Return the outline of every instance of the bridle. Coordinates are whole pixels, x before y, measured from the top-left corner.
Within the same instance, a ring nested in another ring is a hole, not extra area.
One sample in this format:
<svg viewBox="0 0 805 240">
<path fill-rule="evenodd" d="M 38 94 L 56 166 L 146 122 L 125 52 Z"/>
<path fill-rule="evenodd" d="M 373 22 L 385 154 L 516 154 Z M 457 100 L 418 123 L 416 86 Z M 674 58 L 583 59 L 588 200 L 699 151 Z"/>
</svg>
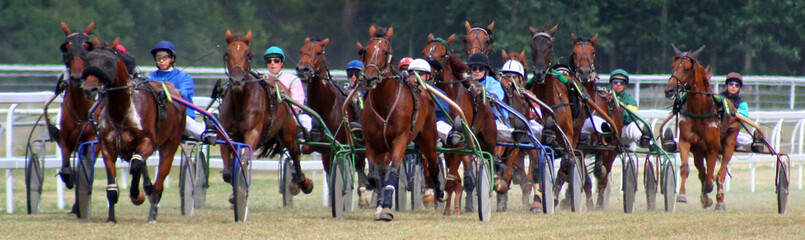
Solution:
<svg viewBox="0 0 805 240">
<path fill-rule="evenodd" d="M 669 81 L 672 79 L 676 80 L 676 93 L 675 97 L 677 98 L 685 93 L 695 93 L 709 95 L 713 95 L 713 93 L 701 91 L 693 91 L 690 88 L 690 83 L 694 76 L 696 70 L 699 66 L 697 61 L 691 57 L 688 53 L 684 55 L 680 56 L 679 62 L 674 68 Z M 680 69 L 685 61 L 689 61 L 693 65 L 692 70 L 687 76 L 683 77 L 689 80 L 683 82 L 681 78 L 677 77 L 677 73 Z"/>
<path fill-rule="evenodd" d="M 545 32 L 539 32 L 535 34 L 532 37 L 531 41 L 534 42 L 537 37 L 544 37 L 549 40 L 547 41 L 552 41 L 550 34 L 549 34 Z M 532 71 L 534 74 L 534 76 L 539 76 L 539 74 L 537 74 L 537 69 L 536 63 L 538 62 L 537 59 L 532 59 Z M 535 79 L 533 80 L 537 83 L 544 83 L 546 74 L 542 74 L 542 79 Z M 552 68 L 550 61 L 545 68 L 545 72 L 547 73 L 550 72 L 551 66 Z M 532 54 L 534 58 L 538 57 L 534 54 Z"/>
<path fill-rule="evenodd" d="M 482 32 L 486 35 L 490 46 L 493 41 L 493 38 L 491 37 L 486 29 L 479 27 L 475 27 L 470 29 L 467 33 L 467 35 L 471 35 L 469 34 L 475 31 L 475 35 L 474 38 L 469 41 L 471 48 L 466 50 L 465 49 L 465 53 L 468 57 L 472 51 L 472 50 L 477 49 L 482 53 L 487 55 L 488 49 L 484 49 L 480 47 L 481 43 L 480 36 L 479 37 L 480 32 Z M 476 41 L 478 44 L 478 46 L 473 45 Z"/>
<path fill-rule="evenodd" d="M 233 80 L 231 76 L 231 70 L 236 69 L 239 69 L 243 71 L 246 76 L 250 75 L 250 68 L 253 57 L 253 55 L 250 50 L 248 44 L 243 40 L 237 39 L 232 41 L 229 45 L 233 44 L 236 42 L 243 42 L 246 47 L 246 65 L 245 69 L 242 65 L 236 65 L 232 67 L 232 69 L 229 68 L 229 63 L 228 61 L 231 57 L 228 51 L 225 52 L 222 59 L 223 61 L 226 76 L 228 77 L 228 85 L 233 85 Z M 244 85 L 246 83 L 260 81 L 259 79 L 248 80 L 244 81 Z"/>
<path fill-rule="evenodd" d="M 588 41 L 579 41 L 578 44 L 581 45 L 582 51 L 582 57 L 577 61 L 573 60 L 574 62 L 574 70 L 573 70 L 576 76 L 582 76 L 581 73 L 580 66 L 581 62 L 586 60 L 589 64 L 591 71 L 591 73 L 595 73 L 596 71 L 595 65 L 594 61 L 595 53 L 593 50 L 592 53 L 588 55 L 586 52 L 587 45 L 591 45 L 592 44 Z M 583 79 L 579 79 L 584 83 L 588 83 L 593 79 L 587 78 L 588 79 L 581 78 Z M 589 56 L 592 55 L 592 60 Z M 574 57 L 571 58 L 574 59 Z"/>
<path fill-rule="evenodd" d="M 297 74 L 302 81 L 306 82 L 313 78 L 318 77 L 322 77 L 317 73 L 320 71 L 323 64 L 316 64 L 316 62 L 312 48 L 314 44 L 320 43 L 320 41 L 311 41 L 307 44 L 309 45 L 307 52 L 303 54 L 309 56 L 311 64 L 314 68 L 311 73 L 303 73 L 305 74 L 299 73 Z M 320 62 L 326 62 L 325 50 L 322 47 L 322 52 L 320 53 L 321 57 Z M 331 79 L 329 70 L 327 70 L 328 77 L 327 75 L 326 81 Z M 306 74 L 310 74 L 309 76 Z M 301 57 L 300 60 L 301 62 Z"/>
<path fill-rule="evenodd" d="M 87 33 L 83 32 L 75 32 L 67 35 L 65 42 L 61 44 L 59 48 L 63 56 L 62 61 L 65 65 L 68 71 L 72 68 L 69 63 L 74 57 L 78 57 L 85 62 L 87 61 L 87 53 L 95 48 L 94 43 L 91 42 Z M 70 76 L 70 82 L 74 84 L 76 80 L 80 80 L 81 79 L 76 79 Z M 72 45 L 72 49 L 67 49 L 68 42 Z M 83 49 L 83 44 L 88 44 L 88 49 Z"/>
<path fill-rule="evenodd" d="M 382 67 L 378 65 L 378 55 L 380 51 L 379 44 L 374 45 L 375 50 L 372 55 L 368 61 L 364 61 L 366 64 L 364 68 L 364 72 L 370 68 L 375 68 L 379 71 L 377 82 L 387 79 L 391 78 L 395 78 L 391 71 L 390 64 L 393 55 L 391 46 L 390 41 L 384 38 L 380 37 L 374 37 L 370 39 L 368 44 L 367 42 L 367 48 L 371 42 L 376 40 L 386 44 L 389 46 L 389 50 L 386 52 L 387 56 L 383 66 Z M 362 55 L 362 59 L 366 59 L 365 50 Z M 369 83 L 369 86 L 373 86 L 375 84 Z M 363 77 L 365 81 L 365 76 L 360 76 Z"/>
<path fill-rule="evenodd" d="M 440 38 L 434 38 L 429 41 L 429 45 L 432 43 L 436 43 L 431 46 L 428 54 L 425 58 L 430 64 L 434 68 L 431 75 L 435 77 L 431 77 L 431 81 L 433 81 L 437 78 L 434 76 L 439 76 L 442 70 L 446 64 L 450 57 L 450 52 L 445 41 Z M 438 45 L 444 46 L 445 50 L 444 61 L 438 61 L 433 55 Z"/>
</svg>

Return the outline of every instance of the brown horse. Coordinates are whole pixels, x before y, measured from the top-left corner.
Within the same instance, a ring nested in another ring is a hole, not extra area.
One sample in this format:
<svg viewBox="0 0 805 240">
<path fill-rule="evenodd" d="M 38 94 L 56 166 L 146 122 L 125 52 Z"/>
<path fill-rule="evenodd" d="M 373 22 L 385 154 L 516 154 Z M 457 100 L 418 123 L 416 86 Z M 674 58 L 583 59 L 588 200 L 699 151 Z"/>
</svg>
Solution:
<svg viewBox="0 0 805 240">
<path fill-rule="evenodd" d="M 391 41 L 393 34 L 393 28 L 386 29 L 371 26 L 369 30 L 370 39 L 365 48 L 358 42 L 357 46 L 360 58 L 364 63 L 364 79 L 362 84 L 368 88 L 365 104 L 365 111 L 360 118 L 366 145 L 366 154 L 371 164 L 380 174 L 380 179 L 385 180 L 382 201 L 378 206 L 375 216 L 375 220 L 393 221 L 392 201 L 399 175 L 399 171 L 408 143 L 415 142 L 423 157 L 422 163 L 423 169 L 429 169 L 424 173 L 428 187 L 435 187 L 436 197 L 441 200 L 443 194 L 439 186 L 439 169 L 437 163 L 436 142 L 438 138 L 435 126 L 436 121 L 433 101 L 426 92 L 419 90 L 412 90 L 418 88 L 409 86 L 410 79 L 402 79 L 398 76 L 393 76 L 391 67 L 392 51 Z"/>
<path fill-rule="evenodd" d="M 95 133 L 89 128 L 85 126 L 88 122 L 88 113 L 94 100 L 85 97 L 84 92 L 81 88 L 81 75 L 86 67 L 86 63 L 87 53 L 93 49 L 96 44 L 90 41 L 89 36 L 94 28 L 94 22 L 90 23 L 86 29 L 82 30 L 75 30 L 71 31 L 63 21 L 60 26 L 66 36 L 66 40 L 59 48 L 63 56 L 63 61 L 69 72 L 69 79 L 66 85 L 66 91 L 61 109 L 62 114 L 60 120 L 59 145 L 62 150 L 62 166 L 59 174 L 68 189 L 72 189 L 74 185 L 73 180 L 73 174 L 70 164 L 70 157 L 80 143 L 95 140 L 96 138 Z M 73 212 L 77 211 L 74 205 Z M 61 85 L 59 89 L 63 89 Z"/>
<path fill-rule="evenodd" d="M 623 110 L 615 100 L 610 92 L 596 87 L 597 74 L 595 71 L 595 45 L 597 40 L 598 34 L 591 38 L 576 37 L 575 33 L 571 33 L 571 37 L 574 45 L 572 50 L 571 61 L 571 67 L 581 82 L 588 95 L 599 108 L 608 111 L 604 113 L 594 112 L 590 109 L 581 113 L 581 117 L 576 119 L 576 128 L 580 129 L 585 119 L 587 119 L 590 113 L 597 115 L 605 115 L 610 117 L 614 122 L 614 128 L 619 130 L 623 128 Z M 609 173 L 616 158 L 619 152 L 623 152 L 619 136 L 615 136 L 608 141 L 591 141 L 599 144 L 591 146 L 584 146 L 585 154 L 595 154 L 595 161 L 593 169 L 593 174 L 597 180 L 597 190 L 598 194 L 597 203 L 597 208 L 602 209 L 607 205 L 605 197 L 605 193 L 609 178 Z M 588 177 L 585 186 L 585 192 L 587 193 L 588 207 L 591 207 L 591 186 L 587 185 L 592 183 Z M 589 137 L 592 139 L 601 138 L 597 134 L 593 134 Z"/>
<path fill-rule="evenodd" d="M 133 81 L 126 67 L 133 65 L 133 58 L 114 50 L 119 41 L 119 37 L 111 44 L 101 46 L 89 52 L 87 56 L 87 67 L 81 76 L 86 80 L 81 87 L 88 97 L 99 93 L 104 104 L 99 118 L 98 132 L 102 137 L 99 141 L 107 172 L 107 195 L 109 206 L 108 223 L 116 223 L 114 210 L 119 194 L 116 178 L 116 161 L 118 157 L 130 161 L 132 178 L 130 192 L 130 198 L 135 205 L 142 204 L 146 193 L 150 198 L 151 206 L 148 217 L 149 222 L 156 222 L 157 208 L 162 195 L 164 180 L 170 172 L 174 156 L 183 135 L 185 123 L 185 106 L 174 102 L 165 103 L 165 116 L 158 115 L 158 100 L 155 94 L 169 94 L 162 91 L 165 86 L 153 81 Z M 159 151 L 159 164 L 156 182 L 152 185 L 145 162 L 155 149 Z M 179 91 L 172 87 L 168 87 L 171 97 L 180 97 Z M 145 194 L 139 188 L 139 180 L 142 175 Z"/>
<path fill-rule="evenodd" d="M 295 173 L 290 187 L 292 195 L 298 194 L 300 188 L 306 194 L 311 192 L 313 188 L 313 182 L 304 176 L 299 163 L 299 157 L 300 151 L 296 142 L 297 125 L 287 104 L 281 104 L 281 100 L 276 97 L 276 91 L 284 92 L 284 87 L 277 78 L 270 77 L 266 79 L 257 78 L 250 70 L 250 64 L 252 57 L 250 50 L 251 30 L 244 36 L 234 35 L 228 29 L 225 35 L 227 46 L 224 58 L 229 78 L 227 90 L 224 92 L 220 108 L 220 119 L 223 126 L 228 131 L 232 140 L 245 143 L 256 149 L 262 150 L 258 157 L 273 155 L 281 151 L 283 147 L 288 150 L 293 161 Z M 222 145 L 221 150 L 224 166 L 223 178 L 227 182 L 231 181 L 232 152 L 229 146 Z"/>
<path fill-rule="evenodd" d="M 337 131 L 334 136 L 337 141 L 341 143 L 347 143 L 348 126 L 341 126 L 343 114 L 341 110 L 346 98 L 346 93 L 334 84 L 326 63 L 325 48 L 329 42 L 329 38 L 322 40 L 306 38 L 305 43 L 299 50 L 301 56 L 296 68 L 299 78 L 307 84 L 306 93 L 306 104 L 312 108 L 321 117 L 328 129 Z M 359 204 L 368 206 L 369 201 L 364 189 L 369 185 L 365 171 L 365 154 L 359 153 L 355 162 L 355 167 L 359 177 L 359 189 L 358 193 L 360 198 Z M 329 147 L 313 147 L 311 150 L 321 153 L 324 168 L 328 175 L 330 170 L 332 154 Z M 357 121 L 356 112 L 350 112 L 351 121 Z M 348 108 L 348 111 L 353 111 L 353 108 Z"/>
<path fill-rule="evenodd" d="M 694 163 L 699 172 L 698 176 L 702 184 L 702 192 L 701 201 L 705 209 L 714 204 L 707 194 L 713 191 L 714 178 L 718 188 L 716 210 L 726 210 L 724 202 L 725 194 L 723 186 L 728 166 L 735 149 L 735 139 L 741 127 L 737 118 L 728 114 L 721 115 L 717 113 L 718 106 L 714 100 L 710 82 L 710 74 L 696 59 L 705 46 L 693 52 L 682 52 L 672 45 L 675 55 L 672 67 L 672 74 L 665 88 L 665 97 L 675 99 L 675 105 L 681 105 L 681 109 L 674 109 L 674 114 L 679 115 L 679 150 L 682 163 L 680 167 L 681 185 L 677 201 L 687 202 L 685 185 L 689 172 L 688 158 L 690 153 L 693 153 Z M 714 176 L 715 168 L 720 156 L 721 163 L 718 175 Z M 726 101 L 731 109 L 736 109 L 731 101 Z"/>
<path fill-rule="evenodd" d="M 466 35 L 462 40 L 464 47 L 464 51 L 467 57 L 473 54 L 478 53 L 482 53 L 488 55 L 491 51 L 492 44 L 494 43 L 494 39 L 492 36 L 492 30 L 494 27 L 494 21 L 486 27 L 478 26 L 472 26 L 467 20 L 465 22 Z"/>
<path fill-rule="evenodd" d="M 460 106 L 465 115 L 467 123 L 476 135 L 482 150 L 486 151 L 495 156 L 496 133 L 494 116 L 486 101 L 475 101 L 475 97 L 468 89 L 469 85 L 462 75 L 469 70 L 468 66 L 460 59 L 458 54 L 450 54 L 448 46 L 455 38 L 454 34 L 444 40 L 440 38 L 435 38 L 432 34 L 428 34 L 428 43 L 422 52 L 424 58 L 430 62 L 433 69 L 438 69 L 434 74 L 433 82 L 436 87 L 443 90 L 450 99 Z M 448 170 L 445 188 L 447 192 L 447 200 L 444 215 L 460 214 L 462 183 L 458 170 L 459 166 L 463 161 L 465 172 L 464 170 L 465 191 L 473 192 L 475 180 L 472 164 L 472 159 L 468 156 L 462 154 L 444 153 Z M 460 114 L 456 109 L 451 109 L 449 118 L 454 119 Z M 453 211 L 451 213 L 451 197 L 455 194 Z M 449 147 L 463 148 L 464 144 Z"/>
</svg>

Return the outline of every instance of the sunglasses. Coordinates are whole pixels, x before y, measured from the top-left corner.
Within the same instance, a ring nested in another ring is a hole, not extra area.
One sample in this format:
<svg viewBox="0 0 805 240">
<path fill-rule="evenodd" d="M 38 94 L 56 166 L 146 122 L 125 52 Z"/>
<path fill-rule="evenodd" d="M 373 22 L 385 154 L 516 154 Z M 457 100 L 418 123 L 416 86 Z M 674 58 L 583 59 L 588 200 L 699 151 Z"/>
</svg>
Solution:
<svg viewBox="0 0 805 240">
<path fill-rule="evenodd" d="M 482 66 L 473 66 L 472 68 L 471 66 L 471 71 L 476 72 L 481 72 L 486 70 L 486 67 Z"/>
<path fill-rule="evenodd" d="M 615 79 L 610 82 L 614 85 L 626 85 L 626 82 L 623 80 L 617 79 Z"/>
<path fill-rule="evenodd" d="M 728 82 L 727 83 L 726 85 L 728 86 L 731 86 L 740 88 L 741 86 L 738 82 L 732 81 Z"/>
<path fill-rule="evenodd" d="M 514 79 L 519 76 L 520 76 L 519 74 L 511 73 L 505 73 L 507 74 L 503 74 L 503 77 L 507 78 Z"/>
<path fill-rule="evenodd" d="M 154 58 L 155 60 L 155 61 L 159 62 L 166 61 L 170 59 L 170 55 L 159 55 Z"/>
<path fill-rule="evenodd" d="M 268 63 L 272 63 L 277 64 L 282 62 L 283 61 L 279 58 L 269 58 L 265 61 Z"/>
</svg>

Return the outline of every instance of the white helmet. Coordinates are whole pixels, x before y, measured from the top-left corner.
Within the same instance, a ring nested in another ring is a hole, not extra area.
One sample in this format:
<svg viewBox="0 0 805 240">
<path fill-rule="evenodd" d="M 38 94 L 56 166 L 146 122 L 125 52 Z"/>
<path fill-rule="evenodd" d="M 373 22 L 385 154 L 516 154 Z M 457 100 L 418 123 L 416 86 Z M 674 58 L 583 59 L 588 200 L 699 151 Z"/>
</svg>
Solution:
<svg viewBox="0 0 805 240">
<path fill-rule="evenodd" d="M 414 71 L 413 70 L 431 73 L 431 68 L 428 62 L 425 60 L 421 58 L 416 58 L 418 59 L 413 60 L 409 66 L 408 70 Z"/>
<path fill-rule="evenodd" d="M 505 63 L 504 64 L 501 70 L 501 72 L 510 72 L 519 74 L 521 77 L 525 77 L 524 70 L 524 69 L 521 63 L 515 60 L 510 60 Z"/>
</svg>

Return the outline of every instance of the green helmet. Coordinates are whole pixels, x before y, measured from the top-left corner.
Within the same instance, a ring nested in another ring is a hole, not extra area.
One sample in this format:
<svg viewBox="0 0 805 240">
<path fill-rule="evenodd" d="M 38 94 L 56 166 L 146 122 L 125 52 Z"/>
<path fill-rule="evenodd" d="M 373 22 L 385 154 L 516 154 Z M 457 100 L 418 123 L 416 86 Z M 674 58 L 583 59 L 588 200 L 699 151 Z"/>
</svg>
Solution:
<svg viewBox="0 0 805 240">
<path fill-rule="evenodd" d="M 278 55 L 280 56 L 282 61 L 284 62 L 285 56 L 284 51 L 280 48 L 276 46 L 272 46 L 267 49 L 266 50 L 264 54 L 264 59 L 268 59 L 266 58 L 270 55 Z"/>
<path fill-rule="evenodd" d="M 610 80 L 609 78 L 610 84 L 613 79 L 619 79 L 624 80 L 627 85 L 629 82 L 629 76 L 628 72 L 622 69 L 614 69 L 610 74 Z"/>
</svg>

